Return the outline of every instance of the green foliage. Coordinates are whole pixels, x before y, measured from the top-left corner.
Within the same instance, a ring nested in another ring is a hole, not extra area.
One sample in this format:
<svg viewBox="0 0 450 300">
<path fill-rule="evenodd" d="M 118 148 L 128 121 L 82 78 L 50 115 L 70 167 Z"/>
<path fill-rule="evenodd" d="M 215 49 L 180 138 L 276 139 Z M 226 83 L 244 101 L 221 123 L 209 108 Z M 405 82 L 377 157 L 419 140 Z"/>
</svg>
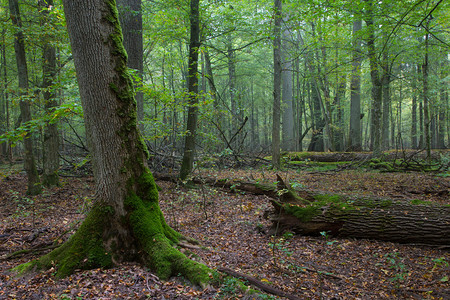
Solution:
<svg viewBox="0 0 450 300">
<path fill-rule="evenodd" d="M 401 284 L 402 283 L 407 279 L 409 275 L 409 271 L 408 270 L 403 262 L 404 258 L 400 257 L 398 252 L 390 252 L 392 253 L 387 253 L 384 257 L 389 266 L 389 268 L 393 270 L 393 276 L 390 280 L 395 284 L 396 288 L 399 288 Z"/>
<path fill-rule="evenodd" d="M 321 234 L 320 235 L 326 240 L 326 244 L 329 246 L 331 246 L 338 241 L 335 240 L 331 241 L 329 241 L 329 239 L 330 237 L 328 232 L 324 231 L 323 231 L 319 233 Z"/>
</svg>

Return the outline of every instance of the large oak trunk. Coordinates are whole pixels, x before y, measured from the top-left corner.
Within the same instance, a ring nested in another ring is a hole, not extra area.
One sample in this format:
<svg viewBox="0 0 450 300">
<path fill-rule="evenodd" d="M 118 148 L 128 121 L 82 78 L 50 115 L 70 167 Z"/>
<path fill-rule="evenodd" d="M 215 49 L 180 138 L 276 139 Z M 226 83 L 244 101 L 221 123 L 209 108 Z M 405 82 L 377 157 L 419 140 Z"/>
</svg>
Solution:
<svg viewBox="0 0 450 300">
<path fill-rule="evenodd" d="M 167 225 L 159 206 L 157 189 L 152 175 L 149 171 L 146 164 L 148 153 L 137 126 L 136 117 L 136 104 L 131 78 L 127 70 L 126 61 L 127 56 L 122 44 L 122 36 L 115 1 L 107 0 L 64 0 L 64 7 L 84 113 L 86 127 L 89 137 L 96 187 L 94 206 L 76 233 L 60 247 L 36 261 L 17 267 L 18 271 L 28 270 L 32 267 L 47 268 L 56 265 L 57 276 L 62 277 L 70 274 L 76 270 L 111 266 L 124 261 L 135 261 L 143 263 L 152 269 L 163 279 L 173 275 L 182 274 L 194 283 L 204 283 L 210 280 L 208 268 L 189 259 L 174 247 L 183 237 Z"/>
</svg>

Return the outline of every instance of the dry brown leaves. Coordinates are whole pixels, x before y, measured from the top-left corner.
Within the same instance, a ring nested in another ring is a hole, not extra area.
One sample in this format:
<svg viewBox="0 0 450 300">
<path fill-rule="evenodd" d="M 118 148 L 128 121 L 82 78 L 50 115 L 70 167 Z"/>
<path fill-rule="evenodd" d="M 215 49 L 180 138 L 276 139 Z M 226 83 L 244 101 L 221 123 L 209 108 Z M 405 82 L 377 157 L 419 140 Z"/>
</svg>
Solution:
<svg viewBox="0 0 450 300">
<path fill-rule="evenodd" d="M 448 281 L 450 254 L 442 250 L 368 240 L 336 239 L 332 237 L 315 237 L 293 236 L 286 234 L 284 238 L 267 236 L 264 232 L 270 224 L 262 215 L 271 207 L 267 198 L 238 192 L 231 193 L 206 186 L 188 190 L 167 182 L 157 182 L 162 188 L 160 200 L 167 222 L 182 234 L 196 239 L 210 250 L 182 249 L 188 255 L 198 255 L 204 263 L 213 268 L 224 266 L 257 278 L 280 289 L 306 299 L 450 299 L 450 290 Z M 189 286 L 178 276 L 167 282 L 162 282 L 146 268 L 135 264 L 124 264 L 109 270 L 80 271 L 62 280 L 54 280 L 51 270 L 20 278 L 11 277 L 7 270 L 42 254 L 42 252 L 0 261 L 0 299 L 228 299 L 245 297 L 228 285 L 204 290 Z M 46 190 L 43 195 L 30 199 L 24 195 L 26 181 L 23 176 L 16 175 L 0 182 L 0 256 L 17 250 L 46 245 L 57 239 L 62 243 L 77 226 L 77 221 L 82 219 L 92 193 L 92 178 L 67 179 L 63 187 Z M 448 203 L 449 179 L 420 174 L 385 174 L 349 172 L 319 174 L 299 173 L 291 171 L 280 175 L 292 183 L 319 191 L 426 200 Z M 258 170 L 213 172 L 204 170 L 201 175 L 216 178 L 235 178 L 242 180 L 258 179 L 275 182 L 274 172 Z"/>
</svg>

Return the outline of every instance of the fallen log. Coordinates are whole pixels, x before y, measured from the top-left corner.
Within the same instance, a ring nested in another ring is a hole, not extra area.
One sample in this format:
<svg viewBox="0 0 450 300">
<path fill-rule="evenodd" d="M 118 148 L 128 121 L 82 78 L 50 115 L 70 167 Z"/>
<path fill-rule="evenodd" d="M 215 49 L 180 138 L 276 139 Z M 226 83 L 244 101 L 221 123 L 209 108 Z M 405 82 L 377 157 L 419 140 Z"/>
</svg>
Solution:
<svg viewBox="0 0 450 300">
<path fill-rule="evenodd" d="M 294 190 L 277 175 L 277 185 L 247 181 L 229 180 L 218 180 L 211 178 L 194 178 L 193 182 L 197 184 L 206 184 L 237 192 L 242 191 L 258 195 L 263 194 L 271 198 L 273 209 L 268 215 L 273 224 L 268 234 L 275 234 L 288 230 L 305 235 L 315 235 L 319 236 L 322 231 L 334 236 L 381 240 L 394 242 L 426 245 L 443 248 L 450 248 L 450 205 L 441 205 L 429 201 L 413 200 L 400 200 L 338 195 L 319 194 L 309 190 Z M 168 180 L 170 176 L 163 176 L 158 174 L 157 179 Z"/>
<path fill-rule="evenodd" d="M 326 232 L 334 236 L 381 240 L 395 242 L 450 247 L 450 205 L 441 205 L 426 201 L 402 201 L 390 199 L 383 199 L 317 194 L 307 193 L 309 204 L 292 197 L 285 199 L 275 199 L 271 200 L 274 209 L 269 216 L 273 224 L 272 233 L 275 229 L 280 230 L 289 230 L 306 235 L 318 235 L 322 232 Z"/>
</svg>

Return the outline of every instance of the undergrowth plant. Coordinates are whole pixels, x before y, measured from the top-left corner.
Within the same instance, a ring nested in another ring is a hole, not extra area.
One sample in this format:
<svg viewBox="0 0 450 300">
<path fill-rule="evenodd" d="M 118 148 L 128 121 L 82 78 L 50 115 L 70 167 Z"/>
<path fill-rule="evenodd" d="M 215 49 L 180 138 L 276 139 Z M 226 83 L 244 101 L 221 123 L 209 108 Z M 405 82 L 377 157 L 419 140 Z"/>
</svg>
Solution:
<svg viewBox="0 0 450 300">
<path fill-rule="evenodd" d="M 396 252 L 391 252 L 386 254 L 384 257 L 389 266 L 389 268 L 393 270 L 394 275 L 390 280 L 394 285 L 397 289 L 400 288 L 400 285 L 405 282 L 409 275 L 409 271 L 403 262 L 404 259 L 400 256 L 398 252 L 394 251 Z"/>
</svg>

